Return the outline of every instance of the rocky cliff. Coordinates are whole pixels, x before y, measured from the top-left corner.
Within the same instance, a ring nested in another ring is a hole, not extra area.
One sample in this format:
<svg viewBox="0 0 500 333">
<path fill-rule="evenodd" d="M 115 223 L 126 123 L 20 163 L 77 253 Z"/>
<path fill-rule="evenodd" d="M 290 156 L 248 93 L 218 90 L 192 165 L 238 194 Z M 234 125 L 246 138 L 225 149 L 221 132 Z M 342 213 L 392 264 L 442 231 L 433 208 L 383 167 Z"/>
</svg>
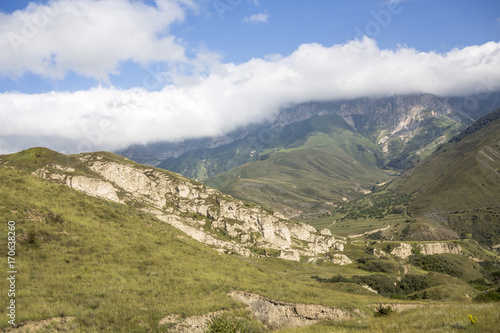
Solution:
<svg viewBox="0 0 500 333">
<path fill-rule="evenodd" d="M 176 227 L 195 239 L 220 251 L 247 256 L 271 256 L 298 261 L 303 256 L 316 258 L 332 251 L 342 251 L 343 243 L 335 240 L 328 230 L 318 231 L 309 225 L 286 220 L 278 213 L 265 210 L 261 207 L 232 198 L 202 184 L 183 177 L 177 174 L 156 168 L 144 166 L 110 153 L 99 152 L 76 155 L 66 159 L 58 159 L 71 162 L 64 165 L 49 162 L 33 171 L 35 175 L 62 183 L 76 190 L 84 192 L 89 195 L 137 207 L 154 215 L 159 219 Z"/>
</svg>

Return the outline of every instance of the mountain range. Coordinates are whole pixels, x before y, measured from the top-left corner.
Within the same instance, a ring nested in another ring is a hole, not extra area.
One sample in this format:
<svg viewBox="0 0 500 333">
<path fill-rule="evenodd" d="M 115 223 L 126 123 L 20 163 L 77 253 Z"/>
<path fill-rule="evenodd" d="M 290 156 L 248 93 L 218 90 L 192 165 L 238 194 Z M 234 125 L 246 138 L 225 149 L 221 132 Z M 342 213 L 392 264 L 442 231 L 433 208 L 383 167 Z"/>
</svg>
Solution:
<svg viewBox="0 0 500 333">
<path fill-rule="evenodd" d="M 196 179 L 240 199 L 252 201 L 264 206 L 282 211 L 289 218 L 304 220 L 316 218 L 347 201 L 361 197 L 428 156 L 437 148 L 480 117 L 500 106 L 500 93 L 495 92 L 482 99 L 474 97 L 451 97 L 445 98 L 427 94 L 381 98 L 364 98 L 350 101 L 316 102 L 284 107 L 274 122 L 252 126 L 221 137 L 187 141 L 181 144 L 159 143 L 146 146 L 134 146 L 118 153 L 139 162 L 178 172 L 189 178 Z M 478 102 L 471 106 L 470 100 Z"/>
</svg>

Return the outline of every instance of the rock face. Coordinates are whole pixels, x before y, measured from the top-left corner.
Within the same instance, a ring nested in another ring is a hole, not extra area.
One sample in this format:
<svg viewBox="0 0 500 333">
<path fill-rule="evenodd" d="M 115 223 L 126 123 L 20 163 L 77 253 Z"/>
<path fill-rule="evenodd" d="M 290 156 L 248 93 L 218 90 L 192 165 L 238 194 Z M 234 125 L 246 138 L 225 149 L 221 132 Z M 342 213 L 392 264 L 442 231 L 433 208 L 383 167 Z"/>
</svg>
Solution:
<svg viewBox="0 0 500 333">
<path fill-rule="evenodd" d="M 400 245 L 392 250 L 390 254 L 396 256 L 400 258 L 405 259 L 411 255 L 412 253 L 412 247 L 410 244 L 406 243 L 401 243 Z"/>
<path fill-rule="evenodd" d="M 291 303 L 273 300 L 260 295 L 239 291 L 233 291 L 230 295 L 233 299 L 247 304 L 254 316 L 268 328 L 274 330 L 302 326 L 313 324 L 321 320 L 331 320 L 335 321 L 348 319 L 352 318 L 351 314 L 345 311 L 320 305 L 309 304 Z"/>
<path fill-rule="evenodd" d="M 274 330 L 304 326 L 314 324 L 321 320 L 328 320 L 335 321 L 344 320 L 352 318 L 351 313 L 343 310 L 328 307 L 320 305 L 311 304 L 291 303 L 274 300 L 260 295 L 241 291 L 233 291 L 228 295 L 235 300 L 247 304 L 249 312 L 270 330 Z M 181 315 L 177 314 L 169 314 L 159 321 L 159 326 L 167 326 L 166 331 L 178 333 L 203 333 L 211 319 L 225 313 L 225 311 L 209 312 L 203 315 L 187 317 L 183 319 Z"/>
<path fill-rule="evenodd" d="M 253 204 L 243 202 L 174 173 L 159 169 L 144 166 L 110 153 L 91 153 L 78 155 L 79 171 L 71 167 L 54 164 L 45 166 L 33 172 L 37 176 L 57 181 L 87 194 L 119 203 L 133 205 L 153 214 L 161 220 L 181 230 L 196 240 L 213 247 L 217 250 L 247 256 L 273 256 L 289 260 L 300 261 L 300 256 L 317 257 L 334 250 L 339 251 L 343 250 L 343 244 L 338 243 L 328 230 L 318 231 L 309 225 L 290 221 Z"/>
<path fill-rule="evenodd" d="M 456 254 L 463 254 L 461 247 L 458 245 L 450 243 L 430 243 L 426 244 L 419 244 L 420 252 L 425 255 L 441 254 L 445 253 Z"/>
</svg>

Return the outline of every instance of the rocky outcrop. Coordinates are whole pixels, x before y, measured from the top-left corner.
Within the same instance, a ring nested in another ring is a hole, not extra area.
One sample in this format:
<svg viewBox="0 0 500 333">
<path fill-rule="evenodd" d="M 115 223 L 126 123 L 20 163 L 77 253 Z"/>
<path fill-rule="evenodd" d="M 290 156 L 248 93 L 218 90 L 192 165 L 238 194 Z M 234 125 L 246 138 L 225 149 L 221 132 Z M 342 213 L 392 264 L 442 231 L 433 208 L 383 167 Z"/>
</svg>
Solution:
<svg viewBox="0 0 500 333">
<path fill-rule="evenodd" d="M 412 247 L 410 244 L 406 243 L 401 243 L 398 247 L 394 248 L 390 253 L 390 254 L 398 257 L 402 259 L 406 259 L 408 257 L 412 254 Z"/>
<path fill-rule="evenodd" d="M 288 303 L 267 298 L 260 295 L 241 291 L 233 291 L 230 295 L 233 299 L 247 304 L 252 314 L 268 328 L 272 330 L 310 325 L 322 320 L 331 320 L 336 321 L 349 319 L 353 317 L 349 312 L 339 309 L 332 308 L 320 305 L 295 303 Z"/>
<path fill-rule="evenodd" d="M 313 304 L 292 303 L 275 300 L 256 294 L 240 291 L 233 291 L 228 295 L 233 299 L 248 305 L 247 310 L 251 313 L 254 318 L 258 320 L 270 330 L 274 330 L 298 327 L 310 325 L 323 320 L 338 321 L 352 318 L 352 314 L 344 310 L 332 308 L 326 306 Z M 170 314 L 161 319 L 158 324 L 160 328 L 166 326 L 165 330 L 169 332 L 182 333 L 203 333 L 206 329 L 207 325 L 211 319 L 229 312 L 227 311 L 216 311 L 197 316 L 193 316 L 185 318 L 178 314 Z"/>
<path fill-rule="evenodd" d="M 438 243 L 419 244 L 419 248 L 420 252 L 425 255 L 430 255 L 447 253 L 452 254 L 463 254 L 461 247 L 458 245 L 450 243 L 442 243 L 440 242 Z"/>
<path fill-rule="evenodd" d="M 351 264 L 353 261 L 345 255 L 343 254 L 333 254 L 330 259 L 333 263 L 340 265 L 344 265 Z"/>
<path fill-rule="evenodd" d="M 63 183 L 72 188 L 86 193 L 90 195 L 120 203 L 138 206 L 165 222 L 181 230 L 196 240 L 213 247 L 218 250 L 248 256 L 275 256 L 283 259 L 299 261 L 301 256 L 316 257 L 332 251 L 343 251 L 343 244 L 335 240 L 328 229 L 324 229 L 319 232 L 314 228 L 306 224 L 294 222 L 284 219 L 278 214 L 271 213 L 258 206 L 243 202 L 174 173 L 159 169 L 144 166 L 108 153 L 79 154 L 79 162 L 87 168 L 88 172 L 77 171 L 73 168 L 54 164 L 45 166 L 35 171 L 34 175 Z M 343 258 L 336 258 L 334 262 L 344 264 L 349 261 Z"/>
</svg>

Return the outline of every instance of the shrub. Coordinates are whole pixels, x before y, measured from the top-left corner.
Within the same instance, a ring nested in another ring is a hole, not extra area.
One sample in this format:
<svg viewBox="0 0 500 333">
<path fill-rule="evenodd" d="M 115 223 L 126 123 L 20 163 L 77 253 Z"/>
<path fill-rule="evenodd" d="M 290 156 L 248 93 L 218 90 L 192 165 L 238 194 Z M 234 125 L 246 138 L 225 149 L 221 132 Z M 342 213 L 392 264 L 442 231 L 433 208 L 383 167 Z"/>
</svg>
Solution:
<svg viewBox="0 0 500 333">
<path fill-rule="evenodd" d="M 380 304 L 378 309 L 376 309 L 375 314 L 376 317 L 380 317 L 390 315 L 393 311 L 391 307 L 389 306 L 385 307 Z"/>
<path fill-rule="evenodd" d="M 397 268 L 395 264 L 387 260 L 366 260 L 364 265 L 358 267 L 360 268 L 367 271 L 372 272 L 393 273 L 397 272 Z"/>
<path fill-rule="evenodd" d="M 384 275 L 380 274 L 372 274 L 374 275 L 362 276 L 353 276 L 352 280 L 357 282 L 361 282 L 367 285 L 381 294 L 390 294 L 395 293 L 396 289 L 395 284 L 396 279 L 391 279 Z"/>
<path fill-rule="evenodd" d="M 340 275 L 340 274 L 338 275 L 333 277 L 329 279 L 318 277 L 320 276 L 313 276 L 311 277 L 319 282 L 328 283 L 336 283 L 343 282 L 350 283 L 355 282 L 348 278 L 346 278 Z"/>
<path fill-rule="evenodd" d="M 398 291 L 407 294 L 426 289 L 432 286 L 427 276 L 425 275 L 405 275 L 397 285 Z"/>
<path fill-rule="evenodd" d="M 423 255 L 412 255 L 410 258 L 410 263 L 416 266 L 418 266 L 425 270 L 443 273 L 452 276 L 461 278 L 465 275 L 464 268 L 460 263 L 447 257 L 440 255 L 425 256 Z"/>
<path fill-rule="evenodd" d="M 208 333 L 255 333 L 264 331 L 263 327 L 252 320 L 248 318 L 237 317 L 232 314 L 225 313 L 212 317 L 205 325 L 204 333 Z"/>
</svg>

